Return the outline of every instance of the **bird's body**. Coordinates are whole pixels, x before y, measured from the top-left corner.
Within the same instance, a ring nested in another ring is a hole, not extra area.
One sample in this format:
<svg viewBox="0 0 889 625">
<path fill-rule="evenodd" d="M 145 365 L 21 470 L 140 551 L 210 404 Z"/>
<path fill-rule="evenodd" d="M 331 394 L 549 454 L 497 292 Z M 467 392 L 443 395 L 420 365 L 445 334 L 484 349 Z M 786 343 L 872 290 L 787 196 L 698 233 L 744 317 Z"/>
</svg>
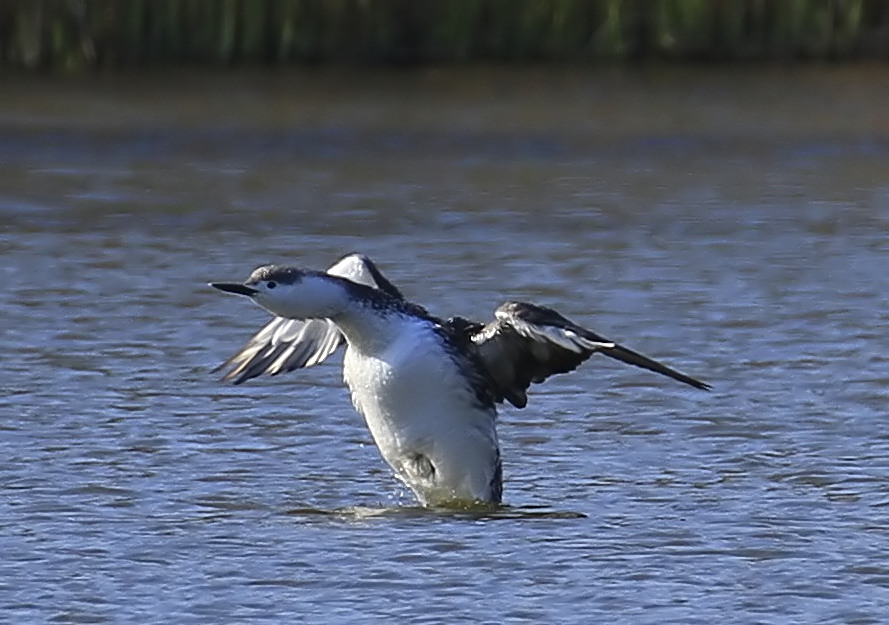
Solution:
<svg viewBox="0 0 889 625">
<path fill-rule="evenodd" d="M 406 300 L 366 257 L 354 254 L 342 259 L 325 273 L 275 266 L 259 267 L 244 284 L 212 283 L 218 289 L 248 296 L 277 316 L 223 366 L 231 367 L 226 377 L 238 383 L 264 373 L 274 374 L 320 363 L 344 341 L 347 345 L 343 371 L 355 408 L 362 414 L 382 456 L 425 506 L 501 502 L 502 474 L 496 427 L 496 403 L 506 400 L 518 407 L 525 407 L 527 387 L 555 373 L 571 371 L 597 351 L 700 388 L 709 386 L 579 327 L 549 308 L 509 301 L 496 311 L 497 321 L 485 325 L 459 318 L 442 321 Z"/>
<path fill-rule="evenodd" d="M 417 495 L 423 504 L 457 501 L 500 501 L 500 462 L 495 424 L 496 412 L 493 402 L 481 400 L 460 370 L 460 365 L 446 346 L 445 339 L 431 321 L 412 318 L 391 319 L 398 332 L 388 344 L 368 347 L 350 342 L 344 360 L 344 378 L 350 390 L 354 406 L 364 417 L 376 444 L 385 460 Z"/>
</svg>

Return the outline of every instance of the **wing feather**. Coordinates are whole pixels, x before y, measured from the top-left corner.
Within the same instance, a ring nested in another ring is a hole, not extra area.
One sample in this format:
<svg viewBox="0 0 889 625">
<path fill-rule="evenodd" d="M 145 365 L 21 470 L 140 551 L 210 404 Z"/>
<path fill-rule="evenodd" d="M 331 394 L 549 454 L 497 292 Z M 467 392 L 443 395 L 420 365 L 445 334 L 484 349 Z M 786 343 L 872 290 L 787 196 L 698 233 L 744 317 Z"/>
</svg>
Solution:
<svg viewBox="0 0 889 625">
<path fill-rule="evenodd" d="M 709 385 L 679 372 L 639 353 L 622 346 L 576 324 L 549 308 L 521 302 L 507 302 L 495 311 L 496 321 L 482 327 L 472 326 L 471 342 L 476 346 L 476 352 L 487 376 L 495 401 L 508 401 L 520 409 L 527 404 L 527 390 L 530 384 L 542 382 L 553 375 L 572 371 L 598 351 L 623 362 L 656 372 L 697 388 L 708 390 Z"/>
</svg>

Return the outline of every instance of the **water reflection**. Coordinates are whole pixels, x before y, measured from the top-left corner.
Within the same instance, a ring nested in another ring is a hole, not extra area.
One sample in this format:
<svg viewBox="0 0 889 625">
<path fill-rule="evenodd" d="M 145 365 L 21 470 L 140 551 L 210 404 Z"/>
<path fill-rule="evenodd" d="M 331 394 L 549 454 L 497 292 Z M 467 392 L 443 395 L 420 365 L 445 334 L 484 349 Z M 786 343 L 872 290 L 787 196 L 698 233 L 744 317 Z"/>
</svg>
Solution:
<svg viewBox="0 0 889 625">
<path fill-rule="evenodd" d="M 447 508 L 429 508 L 414 506 L 383 507 L 379 508 L 363 507 L 349 507 L 331 510 L 326 510 L 311 508 L 298 508 L 287 510 L 286 514 L 297 517 L 327 517 L 345 521 L 388 520 L 413 521 L 413 520 L 464 521 L 478 522 L 483 521 L 549 519 L 578 519 L 586 517 L 585 513 L 554 510 L 547 507 L 531 505 L 519 507 L 505 506 L 480 506 L 476 508 L 451 509 Z"/>
</svg>

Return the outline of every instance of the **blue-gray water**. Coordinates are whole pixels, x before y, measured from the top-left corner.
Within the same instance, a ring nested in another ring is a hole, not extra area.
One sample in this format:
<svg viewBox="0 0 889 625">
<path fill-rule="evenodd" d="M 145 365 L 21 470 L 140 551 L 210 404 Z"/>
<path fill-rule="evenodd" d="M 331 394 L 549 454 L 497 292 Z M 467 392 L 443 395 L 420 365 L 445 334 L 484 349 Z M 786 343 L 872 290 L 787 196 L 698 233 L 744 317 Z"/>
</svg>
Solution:
<svg viewBox="0 0 889 625">
<path fill-rule="evenodd" d="M 889 94 L 885 70 L 823 69 L 803 72 L 548 73 L 544 71 L 430 72 L 364 76 L 329 74 L 198 76 L 183 74 L 73 81 L 6 78 L 0 93 L 0 319 L 0 621 L 14 623 L 347 623 L 886 623 L 889 619 Z M 500 424 L 509 508 L 488 516 L 420 510 L 383 464 L 341 383 L 340 358 L 310 370 L 230 388 L 210 372 L 268 319 L 262 310 L 206 287 L 208 279 L 242 279 L 256 265 L 275 260 L 322 268 L 353 249 L 369 254 L 407 295 L 439 314 L 486 317 L 506 297 L 548 304 L 589 327 L 715 385 L 707 394 L 600 357 L 535 389 L 527 410 L 502 409 Z"/>
</svg>

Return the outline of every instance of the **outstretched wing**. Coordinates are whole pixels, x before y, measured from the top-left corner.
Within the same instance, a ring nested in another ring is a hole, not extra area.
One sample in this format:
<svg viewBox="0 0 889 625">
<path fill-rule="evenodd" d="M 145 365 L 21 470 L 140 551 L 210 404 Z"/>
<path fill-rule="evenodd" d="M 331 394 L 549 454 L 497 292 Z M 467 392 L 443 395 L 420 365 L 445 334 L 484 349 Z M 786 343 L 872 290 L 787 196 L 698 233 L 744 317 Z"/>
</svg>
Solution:
<svg viewBox="0 0 889 625">
<path fill-rule="evenodd" d="M 276 316 L 245 344 L 243 348 L 221 365 L 215 371 L 227 370 L 222 379 L 238 384 L 263 374 L 276 375 L 280 373 L 313 366 L 322 362 L 335 351 L 344 340 L 342 335 L 331 321 L 325 319 L 297 320 Z M 360 254 L 349 254 L 328 269 L 327 273 L 344 278 L 379 289 L 399 299 L 404 299 L 400 291 L 385 278 L 369 258 Z"/>
<path fill-rule="evenodd" d="M 507 400 L 520 409 L 527 404 L 526 392 L 531 383 L 540 383 L 552 375 L 572 371 L 595 353 L 600 352 L 615 359 L 662 374 L 699 389 L 709 390 L 710 386 L 575 324 L 552 309 L 522 302 L 506 302 L 495 311 L 496 321 L 475 330 L 470 339 L 475 344 L 477 354 L 486 371 L 495 401 Z"/>
</svg>

